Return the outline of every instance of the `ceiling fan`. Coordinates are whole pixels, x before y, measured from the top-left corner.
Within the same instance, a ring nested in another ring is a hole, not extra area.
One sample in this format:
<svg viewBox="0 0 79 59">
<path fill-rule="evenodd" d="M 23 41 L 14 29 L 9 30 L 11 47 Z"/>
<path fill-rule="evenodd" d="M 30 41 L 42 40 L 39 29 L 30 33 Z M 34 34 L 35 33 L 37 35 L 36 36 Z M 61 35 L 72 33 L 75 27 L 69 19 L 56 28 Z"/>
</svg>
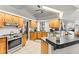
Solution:
<svg viewBox="0 0 79 59">
<path fill-rule="evenodd" d="M 44 13 L 43 9 L 42 11 L 42 6 L 38 5 L 37 6 L 38 9 L 34 11 L 40 11 L 38 12 Z"/>
</svg>

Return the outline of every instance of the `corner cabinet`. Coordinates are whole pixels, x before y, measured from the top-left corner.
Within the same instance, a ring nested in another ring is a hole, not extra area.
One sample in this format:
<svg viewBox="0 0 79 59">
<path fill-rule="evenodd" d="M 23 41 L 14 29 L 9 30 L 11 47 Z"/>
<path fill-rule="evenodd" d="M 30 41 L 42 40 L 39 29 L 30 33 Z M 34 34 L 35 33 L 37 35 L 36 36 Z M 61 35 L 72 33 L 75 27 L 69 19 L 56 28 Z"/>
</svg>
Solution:
<svg viewBox="0 0 79 59">
<path fill-rule="evenodd" d="M 7 41 L 6 37 L 2 37 L 4 38 L 0 38 L 0 54 L 6 54 L 7 52 Z"/>
<path fill-rule="evenodd" d="M 26 42 L 26 34 L 22 34 L 22 46 L 25 46 Z"/>
</svg>

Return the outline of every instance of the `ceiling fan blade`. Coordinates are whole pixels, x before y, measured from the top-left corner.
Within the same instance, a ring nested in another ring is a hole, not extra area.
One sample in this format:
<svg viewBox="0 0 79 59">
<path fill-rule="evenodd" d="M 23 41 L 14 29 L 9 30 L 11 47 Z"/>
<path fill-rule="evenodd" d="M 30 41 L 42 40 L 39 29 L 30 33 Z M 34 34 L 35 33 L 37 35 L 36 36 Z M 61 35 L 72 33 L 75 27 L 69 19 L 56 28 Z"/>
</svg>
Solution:
<svg viewBox="0 0 79 59">
<path fill-rule="evenodd" d="M 41 11 L 41 9 L 36 9 L 38 10 L 34 10 L 37 11 Z"/>
</svg>

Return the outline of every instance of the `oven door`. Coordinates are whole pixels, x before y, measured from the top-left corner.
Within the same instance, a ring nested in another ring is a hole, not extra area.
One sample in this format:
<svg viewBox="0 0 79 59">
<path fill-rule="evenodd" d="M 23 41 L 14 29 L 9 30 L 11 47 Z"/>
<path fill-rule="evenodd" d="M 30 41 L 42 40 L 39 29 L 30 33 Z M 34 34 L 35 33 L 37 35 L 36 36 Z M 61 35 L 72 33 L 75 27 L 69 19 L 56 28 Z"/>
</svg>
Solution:
<svg viewBox="0 0 79 59">
<path fill-rule="evenodd" d="M 19 38 L 12 40 L 8 41 L 8 53 L 12 53 L 21 48 L 22 46 L 21 42 L 21 38 Z"/>
</svg>

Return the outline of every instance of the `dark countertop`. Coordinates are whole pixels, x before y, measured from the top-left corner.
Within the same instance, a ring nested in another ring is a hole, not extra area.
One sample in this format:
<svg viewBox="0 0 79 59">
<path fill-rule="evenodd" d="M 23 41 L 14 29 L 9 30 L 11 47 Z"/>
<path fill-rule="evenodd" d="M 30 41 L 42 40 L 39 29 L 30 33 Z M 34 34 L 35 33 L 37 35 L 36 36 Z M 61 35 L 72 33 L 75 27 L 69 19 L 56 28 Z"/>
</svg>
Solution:
<svg viewBox="0 0 79 59">
<path fill-rule="evenodd" d="M 75 37 L 75 35 L 63 35 L 59 33 L 61 32 L 56 32 L 58 33 L 54 35 L 54 33 L 49 32 L 48 35 L 47 39 L 50 40 L 50 41 L 55 43 L 56 44 L 60 44 L 58 45 L 62 44 L 74 41 L 79 40 L 79 38 Z M 59 41 L 59 42 L 56 41 L 60 40 Z"/>
<path fill-rule="evenodd" d="M 54 50 L 64 48 L 72 45 L 77 44 L 79 43 L 79 38 L 74 38 L 77 39 L 73 41 L 69 41 L 65 43 L 61 44 L 57 44 L 48 39 L 46 39 L 46 43 L 47 42 L 52 46 L 54 46 Z"/>
</svg>

